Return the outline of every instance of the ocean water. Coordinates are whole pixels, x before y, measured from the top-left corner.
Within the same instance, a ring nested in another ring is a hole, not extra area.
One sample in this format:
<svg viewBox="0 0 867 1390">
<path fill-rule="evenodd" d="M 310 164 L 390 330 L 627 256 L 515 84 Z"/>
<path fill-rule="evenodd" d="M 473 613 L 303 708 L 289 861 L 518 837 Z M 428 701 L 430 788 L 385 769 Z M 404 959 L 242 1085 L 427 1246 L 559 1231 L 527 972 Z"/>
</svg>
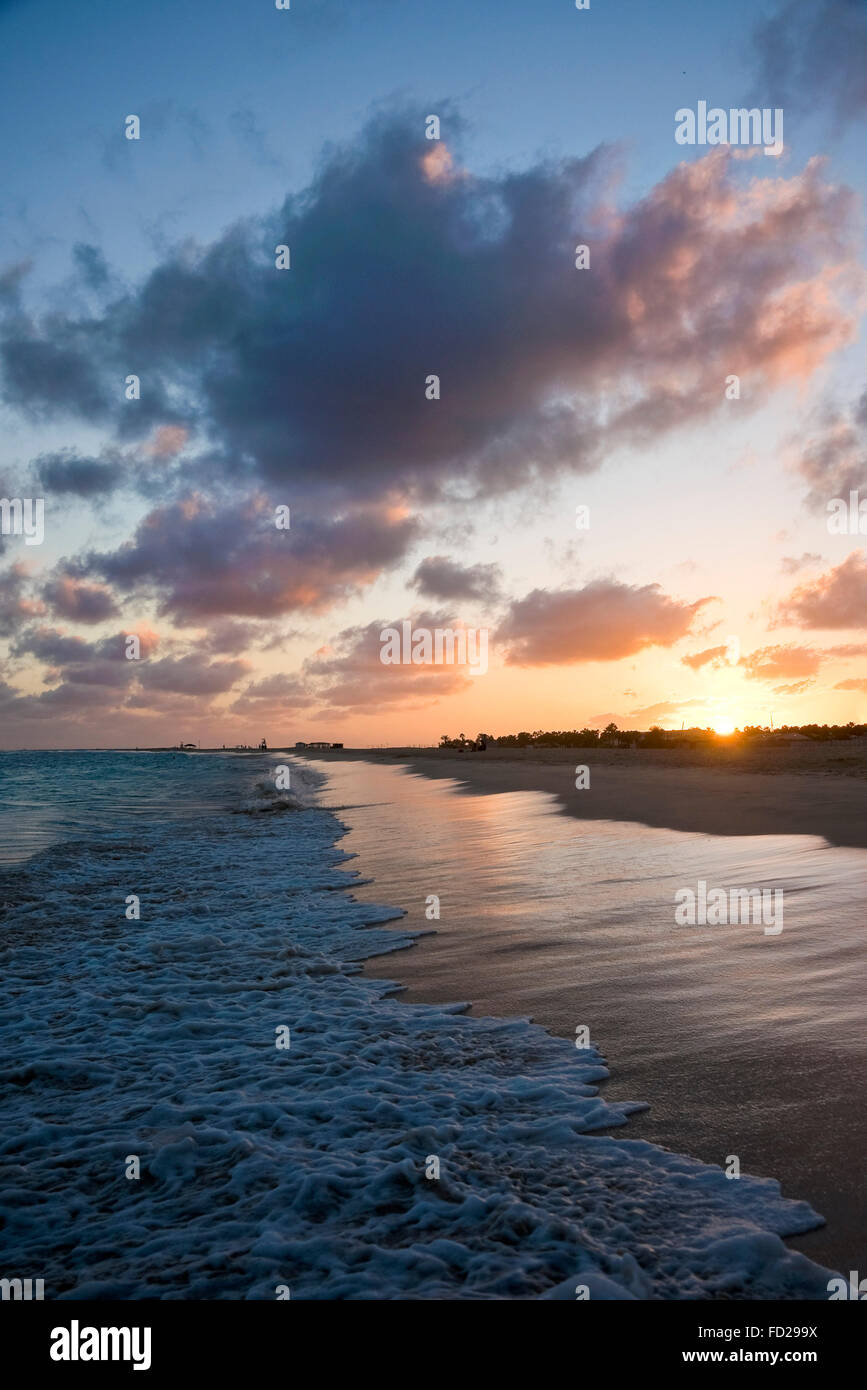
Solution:
<svg viewBox="0 0 867 1390">
<path fill-rule="evenodd" d="M 364 962 L 411 946 L 412 934 L 396 924 L 405 910 L 362 878 L 343 847 L 345 828 L 376 814 L 359 800 L 339 811 L 321 772 L 280 755 L 60 754 L 0 754 L 0 785 L 6 864 L 0 871 L 0 1083 L 4 1120 L 0 1142 L 0 1244 L 4 1277 L 43 1278 L 47 1298 L 272 1299 L 282 1294 L 313 1299 L 574 1298 L 577 1285 L 602 1298 L 825 1298 L 828 1272 L 780 1239 L 815 1227 L 820 1219 L 808 1203 L 784 1198 L 774 1178 L 726 1179 L 722 1169 L 623 1135 L 641 1102 L 599 1095 L 608 1072 L 602 1057 L 521 1018 L 467 1014 L 461 1005 L 406 1003 L 392 982 L 365 974 Z M 274 767 L 292 762 L 292 791 L 275 789 Z"/>
</svg>

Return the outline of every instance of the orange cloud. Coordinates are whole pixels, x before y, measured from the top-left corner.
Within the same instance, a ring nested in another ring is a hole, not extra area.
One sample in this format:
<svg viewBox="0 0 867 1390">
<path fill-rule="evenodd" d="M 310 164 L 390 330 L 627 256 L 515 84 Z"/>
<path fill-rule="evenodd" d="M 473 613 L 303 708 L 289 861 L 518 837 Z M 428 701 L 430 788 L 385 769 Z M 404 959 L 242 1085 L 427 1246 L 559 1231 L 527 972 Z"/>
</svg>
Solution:
<svg viewBox="0 0 867 1390">
<path fill-rule="evenodd" d="M 867 627 L 867 556 L 864 551 L 854 551 L 842 563 L 816 579 L 795 589 L 780 606 L 777 614 L 776 626 L 784 623 L 803 628 L 839 629 L 844 628 L 859 629 Z"/>
</svg>

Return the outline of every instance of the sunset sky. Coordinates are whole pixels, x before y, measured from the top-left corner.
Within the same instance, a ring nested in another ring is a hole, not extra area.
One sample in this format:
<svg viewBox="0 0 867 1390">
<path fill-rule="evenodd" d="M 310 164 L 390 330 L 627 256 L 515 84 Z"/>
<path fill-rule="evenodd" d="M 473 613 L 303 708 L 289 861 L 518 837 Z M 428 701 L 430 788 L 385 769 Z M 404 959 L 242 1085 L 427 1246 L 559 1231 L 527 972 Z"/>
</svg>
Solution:
<svg viewBox="0 0 867 1390">
<path fill-rule="evenodd" d="M 0 191 L 0 496 L 45 499 L 45 542 L 0 536 L 0 743 L 7 748 L 339 739 L 349 745 L 434 742 L 444 733 L 618 725 L 629 727 L 867 721 L 867 562 L 862 534 L 829 534 L 827 503 L 867 489 L 865 201 L 867 197 L 867 0 L 696 5 L 694 0 L 595 0 L 582 12 L 569 0 L 293 0 L 288 12 L 265 0 L 0 0 L 0 101 L 7 153 Z M 382 664 L 380 631 L 409 619 L 416 628 L 465 626 L 489 631 L 489 671 Z M 698 105 L 783 109 L 784 151 L 676 144 L 675 112 Z M 141 660 L 125 659 L 128 635 L 141 638 Z M 140 117 L 140 140 L 124 138 L 129 114 Z M 290 507 L 290 529 L 274 526 L 275 508 Z M 576 245 L 590 246 L 590 266 L 576 269 Z M 291 268 L 276 269 L 277 246 L 290 247 Z M 129 375 L 140 377 L 140 400 L 125 398 Z M 439 116 L 441 140 L 425 138 L 429 116 Z M 425 398 L 430 375 L 441 378 L 440 400 Z"/>
</svg>

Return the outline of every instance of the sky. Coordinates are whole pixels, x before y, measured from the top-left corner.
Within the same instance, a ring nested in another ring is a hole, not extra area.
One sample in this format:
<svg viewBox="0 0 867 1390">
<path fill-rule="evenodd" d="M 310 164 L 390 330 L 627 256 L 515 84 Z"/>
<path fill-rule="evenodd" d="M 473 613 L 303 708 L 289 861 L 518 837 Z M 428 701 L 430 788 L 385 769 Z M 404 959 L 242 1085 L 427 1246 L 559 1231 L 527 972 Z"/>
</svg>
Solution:
<svg viewBox="0 0 867 1390">
<path fill-rule="evenodd" d="M 867 722 L 867 497 L 864 208 L 867 191 L 867 0 L 783 0 L 697 7 L 691 0 L 536 0 L 357 0 L 209 0 L 0 0 L 0 115 L 6 138 L 0 205 L 0 493 L 7 503 L 0 535 L 0 747 L 339 742 L 352 746 L 435 742 L 444 734 L 592 727 L 663 728 Z M 386 631 L 410 632 L 424 658 L 426 633 L 467 631 L 486 661 L 383 661 Z M 730 109 L 756 108 L 782 124 L 782 148 L 728 129 Z M 701 108 L 727 119 L 720 143 L 679 143 L 684 114 Z"/>
</svg>

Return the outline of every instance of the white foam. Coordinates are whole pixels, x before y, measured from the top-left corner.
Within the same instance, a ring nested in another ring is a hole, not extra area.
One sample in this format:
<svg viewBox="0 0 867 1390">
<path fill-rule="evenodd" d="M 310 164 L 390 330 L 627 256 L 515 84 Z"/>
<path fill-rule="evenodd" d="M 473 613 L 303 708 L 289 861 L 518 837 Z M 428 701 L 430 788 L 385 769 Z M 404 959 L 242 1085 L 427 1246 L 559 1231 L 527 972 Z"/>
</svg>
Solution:
<svg viewBox="0 0 867 1390">
<path fill-rule="evenodd" d="M 573 1298 L 576 1284 L 587 1284 L 593 1298 L 826 1297 L 827 1272 L 787 1248 L 779 1237 L 810 1229 L 820 1221 L 807 1204 L 784 1200 L 772 1179 L 727 1180 L 722 1171 L 639 1141 L 589 1131 L 622 1127 L 633 1105 L 607 1103 L 596 1092 L 604 1061 L 525 1021 L 469 1017 L 458 1009 L 405 1005 L 394 988 L 361 975 L 359 961 L 411 944 L 408 935 L 381 927 L 400 913 L 355 902 L 346 890 L 335 817 L 314 805 L 316 778 L 294 777 L 290 815 L 260 815 L 269 782 L 243 795 L 252 813 L 125 829 L 94 843 L 57 847 L 5 876 L 10 899 L 1 933 L 3 1087 L 7 1094 L 0 1199 L 5 1271 L 45 1278 L 46 1297 L 270 1299 L 285 1284 L 296 1298 Z M 141 921 L 126 921 L 123 901 L 132 892 L 141 898 Z M 141 1181 L 123 1175 L 131 1154 L 141 1156 Z M 275 1029 L 291 1028 L 291 1048 L 277 1051 Z M 429 1155 L 440 1159 L 439 1180 L 424 1176 Z"/>
</svg>

